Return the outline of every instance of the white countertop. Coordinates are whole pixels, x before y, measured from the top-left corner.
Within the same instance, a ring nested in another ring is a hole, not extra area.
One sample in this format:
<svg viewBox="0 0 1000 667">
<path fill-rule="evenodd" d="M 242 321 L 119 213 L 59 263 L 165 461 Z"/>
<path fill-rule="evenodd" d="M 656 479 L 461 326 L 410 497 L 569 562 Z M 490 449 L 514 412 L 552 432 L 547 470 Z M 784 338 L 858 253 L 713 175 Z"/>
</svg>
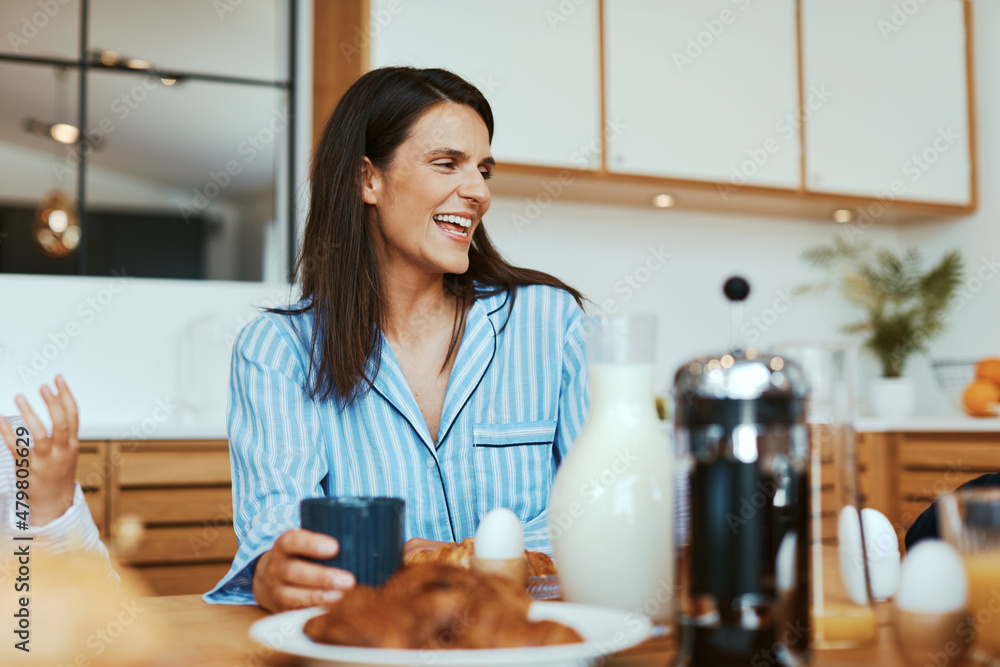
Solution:
<svg viewBox="0 0 1000 667">
<path fill-rule="evenodd" d="M 213 439 L 224 440 L 228 438 L 225 424 L 175 424 L 165 423 L 143 432 L 141 427 L 105 424 L 82 424 L 80 430 L 80 440 L 190 440 Z M 858 419 L 855 425 L 856 432 L 1000 432 L 1000 418 L 976 418 L 960 415 L 944 415 L 940 416 L 916 416 L 902 420 L 865 416 Z M 672 431 L 672 423 L 666 427 Z"/>
<path fill-rule="evenodd" d="M 944 416 L 916 416 L 904 419 L 892 419 L 873 417 L 860 417 L 855 424 L 856 432 L 995 432 L 1000 433 L 1000 418 L 975 418 L 962 415 Z"/>
<path fill-rule="evenodd" d="M 143 431 L 140 425 L 81 424 L 79 431 L 80 441 L 117 440 L 225 440 L 229 437 L 225 425 L 197 424 L 184 425 L 176 424 L 160 424 Z"/>
</svg>

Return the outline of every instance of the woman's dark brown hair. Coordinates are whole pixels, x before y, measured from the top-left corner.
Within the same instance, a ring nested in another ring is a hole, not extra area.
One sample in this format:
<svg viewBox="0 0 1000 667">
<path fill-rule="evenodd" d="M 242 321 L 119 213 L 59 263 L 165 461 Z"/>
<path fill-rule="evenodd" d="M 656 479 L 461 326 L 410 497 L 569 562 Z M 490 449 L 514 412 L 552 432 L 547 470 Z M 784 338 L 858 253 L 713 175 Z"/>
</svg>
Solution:
<svg viewBox="0 0 1000 667">
<path fill-rule="evenodd" d="M 304 306 L 272 311 L 288 315 L 312 310 L 314 315 L 309 374 L 309 393 L 312 398 L 338 398 L 342 406 L 352 403 L 375 379 L 365 373 L 369 358 L 373 358 L 375 375 L 380 365 L 380 340 L 385 314 L 384 300 L 370 225 L 361 192 L 365 156 L 380 170 L 388 169 L 397 148 L 407 139 L 414 124 L 432 107 L 447 101 L 469 106 L 483 119 L 492 142 L 493 118 L 490 106 L 479 90 L 462 78 L 446 70 L 391 67 L 371 71 L 357 80 L 341 99 L 328 122 L 314 154 L 311 175 L 311 201 L 298 270 L 302 282 Z M 566 290 L 582 305 L 582 294 L 552 276 L 538 271 L 513 266 L 500 257 L 481 223 L 473 234 L 469 251 L 469 268 L 464 274 L 444 274 L 444 286 L 458 299 L 448 359 L 457 352 L 462 328 L 462 318 L 474 300 L 508 291 L 508 316 L 519 285 L 543 284 Z"/>
</svg>

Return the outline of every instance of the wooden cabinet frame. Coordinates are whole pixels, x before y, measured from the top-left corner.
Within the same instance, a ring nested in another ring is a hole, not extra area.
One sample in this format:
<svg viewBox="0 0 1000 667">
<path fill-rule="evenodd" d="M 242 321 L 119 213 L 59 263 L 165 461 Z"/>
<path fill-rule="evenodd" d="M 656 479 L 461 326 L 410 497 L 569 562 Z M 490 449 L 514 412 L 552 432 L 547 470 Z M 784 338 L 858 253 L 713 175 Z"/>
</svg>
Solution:
<svg viewBox="0 0 1000 667">
<path fill-rule="evenodd" d="M 828 219 L 834 209 L 861 209 L 882 203 L 879 198 L 812 191 L 806 185 L 806 163 L 808 147 L 806 143 L 802 25 L 802 0 L 796 0 L 796 29 L 799 111 L 803 121 L 799 126 L 801 183 L 798 189 L 744 185 L 736 187 L 729 183 L 647 176 L 612 172 L 607 168 L 606 122 L 606 94 L 604 0 L 598 0 L 600 67 L 600 110 L 602 162 L 596 171 L 530 165 L 504 162 L 491 183 L 491 191 L 497 195 L 534 198 L 545 192 L 544 184 L 554 180 L 562 185 L 561 197 L 565 200 L 648 207 L 656 194 L 668 192 L 676 196 L 679 208 L 686 209 Z M 313 146 L 317 143 L 327 120 L 341 96 L 352 82 L 369 69 L 370 0 L 315 0 L 314 16 Z M 970 204 L 954 205 L 912 200 L 894 200 L 879 217 L 879 222 L 896 223 L 930 217 L 969 215 L 978 209 L 978 164 L 975 104 L 972 9 L 970 0 L 962 0 L 966 35 L 965 52 L 970 171 Z"/>
<path fill-rule="evenodd" d="M 157 595 L 205 593 L 227 572 L 237 548 L 233 519 L 228 443 L 224 440 L 194 440 L 190 441 L 103 441 L 82 443 L 77 477 L 84 489 L 101 534 L 122 562 L 135 568 L 147 581 Z M 144 528 L 142 537 L 134 551 L 125 554 L 119 532 L 120 520 L 130 516 L 138 517 Z"/>
<path fill-rule="evenodd" d="M 874 508 L 886 515 L 896 530 L 902 548 L 906 531 L 934 499 L 981 475 L 1000 471 L 1000 432 L 944 432 L 922 431 L 911 432 L 861 433 L 858 437 L 859 479 L 865 506 Z"/>
</svg>

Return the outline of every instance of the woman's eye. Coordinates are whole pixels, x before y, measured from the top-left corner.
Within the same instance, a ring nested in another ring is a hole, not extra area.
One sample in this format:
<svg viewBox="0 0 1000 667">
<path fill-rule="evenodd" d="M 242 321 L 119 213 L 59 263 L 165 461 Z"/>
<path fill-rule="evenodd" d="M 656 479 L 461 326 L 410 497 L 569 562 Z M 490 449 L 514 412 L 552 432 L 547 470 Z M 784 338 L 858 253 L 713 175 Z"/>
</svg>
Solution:
<svg viewBox="0 0 1000 667">
<path fill-rule="evenodd" d="M 481 171 L 484 180 L 489 180 L 494 177 L 491 171 Z"/>
<path fill-rule="evenodd" d="M 456 164 L 454 161 L 443 161 L 442 162 L 438 162 L 434 163 L 438 166 L 443 167 L 450 169 L 455 168 Z"/>
</svg>

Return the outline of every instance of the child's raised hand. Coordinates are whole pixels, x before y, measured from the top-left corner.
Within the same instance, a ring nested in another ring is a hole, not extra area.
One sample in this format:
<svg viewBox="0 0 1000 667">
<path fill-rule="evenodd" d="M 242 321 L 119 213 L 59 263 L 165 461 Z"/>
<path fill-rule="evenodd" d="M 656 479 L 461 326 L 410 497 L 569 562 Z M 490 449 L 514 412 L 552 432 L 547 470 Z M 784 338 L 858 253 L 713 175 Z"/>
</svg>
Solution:
<svg viewBox="0 0 1000 667">
<path fill-rule="evenodd" d="M 76 469 L 79 450 L 77 405 L 65 381 L 61 376 L 56 376 L 55 383 L 58 393 L 54 393 L 48 386 L 42 386 L 40 393 L 48 408 L 52 423 L 52 434 L 48 433 L 22 394 L 15 397 L 15 401 L 30 431 L 32 446 L 28 452 L 28 470 L 27 483 L 28 502 L 32 526 L 43 526 L 61 516 L 73 505 Z M 0 433 L 15 459 L 17 465 L 23 457 L 25 437 L 18 438 L 4 418 L 0 417 Z"/>
</svg>

